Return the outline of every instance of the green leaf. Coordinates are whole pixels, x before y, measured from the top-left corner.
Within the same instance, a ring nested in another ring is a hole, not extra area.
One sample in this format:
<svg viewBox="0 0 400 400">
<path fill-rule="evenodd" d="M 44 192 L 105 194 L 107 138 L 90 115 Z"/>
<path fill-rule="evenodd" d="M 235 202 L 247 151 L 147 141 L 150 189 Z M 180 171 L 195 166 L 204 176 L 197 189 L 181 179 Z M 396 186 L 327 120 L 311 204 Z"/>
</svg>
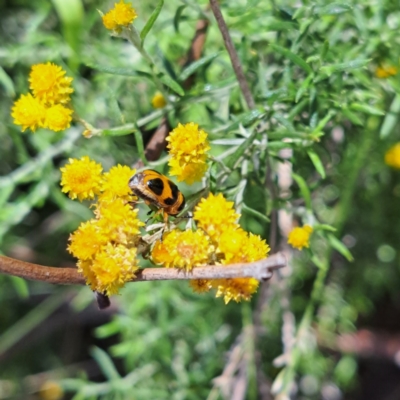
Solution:
<svg viewBox="0 0 400 400">
<path fill-rule="evenodd" d="M 347 247 L 335 236 L 332 234 L 328 234 L 328 240 L 331 246 L 341 254 L 349 261 L 353 261 L 354 259 L 351 253 Z"/>
<path fill-rule="evenodd" d="M 148 162 L 146 158 L 145 152 L 143 139 L 141 131 L 138 129 L 137 128 L 134 132 L 137 148 L 140 158 L 144 165 L 147 166 L 148 164 Z"/>
<path fill-rule="evenodd" d="M 364 126 L 364 124 L 362 120 L 358 117 L 358 115 L 347 108 L 343 108 L 342 111 L 343 114 L 354 124 L 360 126 Z"/>
<path fill-rule="evenodd" d="M 372 115 L 380 116 L 385 115 L 385 112 L 373 106 L 372 106 L 365 104 L 357 103 L 353 103 L 350 105 L 350 109 L 357 111 L 363 112 L 367 114 Z"/>
<path fill-rule="evenodd" d="M 233 154 L 229 156 L 225 164 L 227 168 L 232 169 L 240 158 L 241 158 L 245 151 L 252 145 L 254 140 L 257 135 L 257 130 L 253 128 L 253 131 L 249 137 L 237 148 Z"/>
<path fill-rule="evenodd" d="M 350 71 L 352 70 L 361 68 L 366 66 L 372 60 L 370 59 L 357 59 L 348 62 L 337 64 L 326 65 L 321 67 L 320 70 L 321 72 L 326 73 L 329 77 L 332 73 L 336 72 L 343 71 Z"/>
<path fill-rule="evenodd" d="M 15 95 L 15 90 L 14 85 L 12 80 L 9 76 L 4 70 L 0 65 L 0 85 L 2 85 L 4 87 L 6 95 L 10 97 L 14 97 Z"/>
<path fill-rule="evenodd" d="M 354 8 L 349 4 L 347 3 L 343 3 L 335 2 L 324 6 L 319 7 L 315 7 L 314 12 L 314 14 L 319 15 L 335 15 L 347 12 L 352 10 Z"/>
<path fill-rule="evenodd" d="M 389 111 L 386 115 L 380 130 L 380 138 L 386 138 L 393 130 L 397 123 L 400 111 L 400 95 L 398 94 L 397 94 L 391 104 Z"/>
<path fill-rule="evenodd" d="M 295 174 L 297 173 L 292 173 L 292 176 L 295 181 L 299 187 L 301 193 L 306 205 L 307 210 L 311 210 L 312 206 L 311 205 L 311 196 L 310 191 L 305 180 L 299 175 Z"/>
<path fill-rule="evenodd" d="M 185 93 L 182 87 L 174 80 L 168 75 L 160 73 L 160 74 L 157 75 L 161 82 L 165 85 L 171 89 L 176 93 L 181 96 L 184 96 Z"/>
<path fill-rule="evenodd" d="M 73 50 L 69 56 L 69 66 L 74 70 L 77 68 L 81 61 L 79 56 L 83 41 L 82 36 L 84 23 L 86 22 L 84 13 L 83 0 L 52 0 L 53 3 L 59 18 L 62 24 L 63 36 L 68 44 Z"/>
<path fill-rule="evenodd" d="M 141 41 L 143 46 L 144 41 L 147 35 L 151 29 L 157 19 L 164 4 L 164 0 L 160 0 L 157 6 L 152 13 L 149 19 L 143 28 L 140 34 Z"/>
<path fill-rule="evenodd" d="M 319 121 L 317 125 L 314 129 L 311 135 L 313 137 L 317 137 L 322 136 L 322 131 L 326 125 L 330 120 L 335 113 L 335 111 L 334 110 L 330 110 L 326 116 L 320 121 Z"/>
<path fill-rule="evenodd" d="M 243 203 L 242 206 L 242 211 L 248 214 L 258 218 L 262 220 L 267 223 L 271 222 L 270 221 L 270 220 L 267 216 L 252 208 Z"/>
<path fill-rule="evenodd" d="M 310 74 L 303 82 L 297 92 L 296 95 L 295 99 L 295 103 L 299 103 L 298 102 L 306 91 L 307 91 L 308 88 L 312 79 L 314 78 L 314 74 Z"/>
<path fill-rule="evenodd" d="M 326 175 L 324 167 L 318 155 L 312 150 L 308 150 L 307 153 L 309 156 L 314 166 L 323 179 L 325 179 Z"/>
<path fill-rule="evenodd" d="M 293 125 L 289 119 L 285 118 L 282 114 L 278 113 L 274 113 L 273 116 L 277 121 L 289 131 L 295 131 L 295 129 Z"/>
<path fill-rule="evenodd" d="M 221 53 L 219 52 L 202 58 L 192 63 L 182 71 L 178 78 L 179 81 L 183 81 L 199 69 L 205 65 L 209 63 L 214 59 Z"/>
<path fill-rule="evenodd" d="M 115 380 L 119 380 L 120 376 L 111 359 L 109 355 L 103 350 L 98 347 L 93 346 L 90 351 L 91 355 L 96 361 L 102 371 L 109 381 Z"/>
<path fill-rule="evenodd" d="M 275 44 L 270 44 L 271 48 L 275 51 L 281 54 L 285 57 L 289 59 L 304 70 L 309 74 L 313 72 L 312 68 L 300 57 L 289 50 L 283 47 L 279 46 Z"/>
<path fill-rule="evenodd" d="M 186 5 L 182 5 L 178 7 L 174 17 L 173 22 L 174 28 L 177 33 L 179 33 L 179 24 L 182 14 L 184 10 L 187 6 Z"/>
<path fill-rule="evenodd" d="M 13 276 L 9 277 L 13 285 L 15 290 L 20 298 L 28 298 L 29 296 L 29 288 L 26 280 L 23 279 L 19 277 Z"/>
<path fill-rule="evenodd" d="M 138 76 L 145 77 L 153 80 L 153 76 L 149 73 L 144 71 L 135 70 L 127 68 L 120 68 L 104 66 L 99 64 L 91 63 L 92 62 L 88 63 L 85 63 L 86 66 L 95 70 L 102 72 L 108 73 L 113 75 L 130 76 Z"/>
<path fill-rule="evenodd" d="M 324 230 L 332 232 L 336 232 L 337 230 L 337 229 L 330 225 L 326 224 L 316 224 L 318 225 L 314 225 L 313 228 L 315 230 Z"/>
</svg>

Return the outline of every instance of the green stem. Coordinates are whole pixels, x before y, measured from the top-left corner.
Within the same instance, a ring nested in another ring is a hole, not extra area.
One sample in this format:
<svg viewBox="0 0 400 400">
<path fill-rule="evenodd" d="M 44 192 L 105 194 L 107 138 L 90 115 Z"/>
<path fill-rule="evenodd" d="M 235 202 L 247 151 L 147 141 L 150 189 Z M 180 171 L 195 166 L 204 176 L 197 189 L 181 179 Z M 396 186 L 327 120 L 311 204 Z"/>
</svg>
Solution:
<svg viewBox="0 0 400 400">
<path fill-rule="evenodd" d="M 346 178 L 339 203 L 337 209 L 335 228 L 337 229 L 337 235 L 340 235 L 351 211 L 352 200 L 356 187 L 357 180 L 360 172 L 365 164 L 369 151 L 372 146 L 374 136 L 376 133 L 380 122 L 378 117 L 372 116 L 367 120 L 367 128 L 361 138 L 355 158 L 353 152 L 349 151 L 344 161 L 344 170 L 342 174 Z M 296 344 L 293 350 L 284 375 L 282 388 L 278 393 L 289 395 L 298 365 L 301 359 L 301 352 L 298 345 L 302 335 L 309 330 L 317 304 L 319 303 L 323 294 L 325 280 L 329 271 L 332 248 L 328 248 L 322 260 L 313 259 L 314 263 L 319 267 L 310 298 L 296 334 Z"/>
<path fill-rule="evenodd" d="M 162 93 L 166 101 L 168 102 L 168 93 L 166 92 L 163 84 L 157 75 L 161 72 L 160 71 L 152 58 L 147 52 L 143 46 L 139 34 L 134 26 L 132 26 L 128 29 L 125 29 L 125 31 L 127 38 L 140 53 L 149 66 L 151 73 L 158 88 Z"/>
<path fill-rule="evenodd" d="M 58 292 L 49 297 L 41 303 L 11 327 L 4 333 L 2 335 L 0 341 L 0 354 L 2 354 L 19 341 L 47 318 L 65 301 L 65 292 Z"/>
</svg>

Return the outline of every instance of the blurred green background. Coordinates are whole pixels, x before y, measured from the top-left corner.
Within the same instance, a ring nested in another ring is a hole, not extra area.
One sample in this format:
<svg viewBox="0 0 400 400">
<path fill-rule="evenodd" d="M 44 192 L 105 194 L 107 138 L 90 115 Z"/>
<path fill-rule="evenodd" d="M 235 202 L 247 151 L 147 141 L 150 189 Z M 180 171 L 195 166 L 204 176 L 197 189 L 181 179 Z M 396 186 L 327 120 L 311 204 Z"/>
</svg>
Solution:
<svg viewBox="0 0 400 400">
<path fill-rule="evenodd" d="M 258 108 L 253 114 L 248 111 L 241 95 L 219 32 L 207 1 L 167 0 L 144 45 L 162 72 L 183 86 L 185 62 L 199 19 L 209 20 L 202 57 L 191 87 L 181 96 L 168 89 L 173 103 L 166 111 L 169 127 L 193 120 L 209 133 L 215 157 L 244 141 L 243 127 L 252 130 L 260 121 L 267 133 L 268 143 L 257 137 L 246 160 L 246 180 L 240 165 L 223 187 L 215 187 L 237 201 L 240 193 L 246 205 L 278 223 L 269 223 L 242 209 L 242 226 L 276 243 L 273 249 L 291 252 L 289 266 L 275 275 L 267 289 L 249 303 L 226 305 L 211 294 L 195 295 L 186 282 L 156 282 L 129 284 L 106 311 L 98 311 L 89 288 L 56 286 L 0 275 L 0 399 L 51 399 L 42 384 L 54 380 L 64 389 L 64 399 L 273 399 L 400 399 L 400 257 L 398 249 L 400 234 L 400 173 L 384 164 L 384 153 L 399 139 L 400 74 L 378 79 L 376 69 L 380 66 L 399 66 L 400 42 L 400 3 L 391 1 L 316 2 L 237 0 L 220 2 Z M 55 0 L 0 0 L 0 242 L 3 255 L 49 266 L 75 266 L 66 249 L 69 234 L 92 215 L 87 205 L 71 201 L 59 190 L 60 168 L 68 158 L 89 155 L 107 169 L 118 163 L 134 166 L 140 157 L 132 132 L 114 136 L 106 129 L 137 122 L 145 144 L 160 123 L 162 112 L 153 110 L 150 102 L 157 88 L 144 72 L 150 71 L 136 49 L 124 39 L 112 37 L 102 24 L 98 10 L 107 11 L 114 3 L 105 1 Z M 49 61 L 61 65 L 74 80 L 73 106 L 76 113 L 97 128 L 106 130 L 101 137 L 82 138 L 83 127 L 77 123 L 61 134 L 43 130 L 22 133 L 12 122 L 9 109 L 20 94 L 27 92 L 30 65 Z M 323 230 L 313 235 L 311 250 L 297 251 L 287 250 L 284 210 L 300 222 L 328 224 L 337 229 L 333 239 Z M 133 2 L 139 16 L 134 23 L 140 32 L 159 1 Z M 196 189 L 179 185 L 186 195 Z M 166 172 L 164 153 L 159 165 Z M 241 384 L 247 387 L 243 396 L 239 395 Z M 265 186 L 266 174 L 273 182 Z"/>
</svg>

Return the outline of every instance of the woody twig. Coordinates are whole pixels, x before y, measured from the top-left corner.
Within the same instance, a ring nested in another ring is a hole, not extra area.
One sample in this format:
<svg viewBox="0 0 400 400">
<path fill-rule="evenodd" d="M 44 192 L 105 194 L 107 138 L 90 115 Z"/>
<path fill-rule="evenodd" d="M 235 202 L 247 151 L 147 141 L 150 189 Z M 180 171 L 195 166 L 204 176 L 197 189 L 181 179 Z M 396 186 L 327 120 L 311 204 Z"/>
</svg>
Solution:
<svg viewBox="0 0 400 400">
<path fill-rule="evenodd" d="M 167 280 L 217 279 L 244 277 L 249 278 L 254 278 L 260 281 L 264 281 L 270 279 L 274 270 L 284 267 L 286 264 L 286 259 L 282 254 L 278 253 L 265 259 L 251 263 L 234 264 L 226 265 L 210 265 L 202 267 L 193 268 L 193 270 L 187 272 L 181 269 L 175 268 L 147 268 L 138 270 L 135 277 L 132 282 Z M 60 268 L 44 266 L 30 263 L 3 256 L 0 256 L 0 273 L 20 277 L 25 279 L 45 282 L 55 284 L 70 285 L 68 284 L 85 285 L 85 278 L 74 268 Z"/>
</svg>

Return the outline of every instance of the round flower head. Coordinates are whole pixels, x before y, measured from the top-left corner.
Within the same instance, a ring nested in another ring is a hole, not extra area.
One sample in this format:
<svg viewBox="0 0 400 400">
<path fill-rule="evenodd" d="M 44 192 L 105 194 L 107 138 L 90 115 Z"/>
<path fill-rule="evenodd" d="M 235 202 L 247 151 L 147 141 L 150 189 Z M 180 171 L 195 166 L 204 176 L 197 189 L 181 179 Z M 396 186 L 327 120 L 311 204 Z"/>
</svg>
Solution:
<svg viewBox="0 0 400 400">
<path fill-rule="evenodd" d="M 304 225 L 303 227 L 297 227 L 292 230 L 289 234 L 288 239 L 288 244 L 289 244 L 296 248 L 300 250 L 304 247 L 309 247 L 309 242 L 311 233 L 313 232 L 313 228 L 312 227 L 308 225 Z"/>
<path fill-rule="evenodd" d="M 73 111 L 65 107 L 60 104 L 57 104 L 47 109 L 46 110 L 45 120 L 44 123 L 44 127 L 56 132 L 69 128 L 72 119 L 72 115 Z"/>
<path fill-rule="evenodd" d="M 254 278 L 235 278 L 231 279 L 220 279 L 212 281 L 212 285 L 217 288 L 216 297 L 223 297 L 226 304 L 233 300 L 239 302 L 243 300 L 248 301 L 250 300 L 252 295 L 257 291 L 259 284 L 258 280 Z"/>
<path fill-rule="evenodd" d="M 137 14 L 135 10 L 130 3 L 126 3 L 122 0 L 118 3 L 115 3 L 113 8 L 102 17 L 102 20 L 105 27 L 110 30 L 114 30 L 120 32 L 124 26 L 127 27 L 137 18 Z"/>
<path fill-rule="evenodd" d="M 98 253 L 97 253 L 90 267 L 91 272 L 94 274 L 96 281 L 95 290 L 110 295 L 118 293 L 119 289 L 123 287 L 126 282 L 129 281 L 135 277 L 135 272 L 139 269 L 136 257 L 136 248 L 128 248 L 122 245 L 113 245 L 109 243 Z"/>
<path fill-rule="evenodd" d="M 192 288 L 194 292 L 199 293 L 204 293 L 210 291 L 211 287 L 212 289 L 211 281 L 208 279 L 193 279 L 195 280 L 190 280 L 189 283 L 190 287 Z"/>
<path fill-rule="evenodd" d="M 378 78 L 382 79 L 389 78 L 389 77 L 394 76 L 398 73 L 398 69 L 395 66 L 389 65 L 385 66 L 378 66 L 375 71 L 375 76 Z"/>
<path fill-rule="evenodd" d="M 166 139 L 169 143 L 167 146 L 171 157 L 169 162 L 170 170 L 170 174 L 177 177 L 178 181 L 184 181 L 189 184 L 201 180 L 207 170 L 207 153 L 210 148 L 207 138 L 207 133 L 199 128 L 197 124 L 193 123 L 189 123 L 185 125 L 178 124 L 178 127 L 173 130 Z"/>
<path fill-rule="evenodd" d="M 221 193 L 215 196 L 211 192 L 207 198 L 203 198 L 194 210 L 194 218 L 197 222 L 198 226 L 204 230 L 213 240 L 218 238 L 224 231 L 230 228 L 238 226 L 237 221 L 240 215 L 236 213 L 233 207 L 234 203 L 226 200 Z"/>
<path fill-rule="evenodd" d="M 64 397 L 64 393 L 63 389 L 60 385 L 60 384 L 54 381 L 48 380 L 47 380 L 40 386 L 39 391 L 39 398 L 43 400 L 60 400 Z"/>
<path fill-rule="evenodd" d="M 232 227 L 222 233 L 218 239 L 218 246 L 217 250 L 222 264 L 243 263 L 258 261 L 267 257 L 270 249 L 267 243 L 257 235 L 247 233 L 243 229 Z M 231 279 L 220 279 L 212 281 L 212 286 L 217 288 L 217 292 L 216 297 L 223 297 L 226 304 L 232 299 L 238 302 L 244 299 L 248 301 L 257 290 L 259 284 L 257 280 L 253 278 L 233 278 Z"/>
<path fill-rule="evenodd" d="M 109 201 L 101 201 L 97 204 L 97 208 L 95 212 L 99 226 L 103 234 L 107 236 L 108 240 L 127 245 L 128 244 L 132 244 L 136 239 L 136 235 L 138 235 L 140 227 L 144 225 L 138 218 L 138 209 L 134 209 L 121 198 L 117 198 Z"/>
<path fill-rule="evenodd" d="M 385 163 L 389 166 L 395 169 L 400 169 L 400 142 L 392 146 L 385 154 Z"/>
<path fill-rule="evenodd" d="M 102 191 L 101 200 L 111 200 L 115 198 L 122 198 L 128 200 L 131 194 L 131 190 L 128 185 L 129 179 L 135 174 L 136 170 L 132 169 L 127 166 L 122 166 L 118 164 L 118 165 L 111 168 L 110 171 L 104 174 L 104 179 L 102 185 Z"/>
<path fill-rule="evenodd" d="M 71 85 L 73 78 L 67 77 L 65 76 L 66 72 L 59 66 L 49 62 L 49 63 L 33 65 L 29 76 L 30 87 L 35 97 L 43 103 L 47 105 L 53 105 L 57 103 L 65 104 L 69 102 L 71 93 L 74 91 Z"/>
<path fill-rule="evenodd" d="M 173 230 L 165 235 L 162 241 L 157 241 L 152 251 L 151 257 L 154 263 L 163 265 L 165 267 L 170 268 L 175 267 L 190 270 L 194 267 L 208 264 L 210 251 L 212 251 L 208 238 L 202 231 L 198 230 L 194 232 L 190 230 L 185 231 Z"/>
<path fill-rule="evenodd" d="M 34 132 L 38 128 L 44 126 L 44 122 L 46 114 L 46 110 L 42 103 L 38 99 L 34 98 L 30 93 L 22 96 L 14 103 L 11 114 L 14 119 L 14 124 L 22 126 L 22 132 L 29 128 Z"/>
<path fill-rule="evenodd" d="M 167 103 L 162 93 L 160 92 L 156 92 L 151 101 L 153 107 L 156 108 L 161 108 L 165 107 Z"/>
<path fill-rule="evenodd" d="M 108 239 L 106 235 L 101 232 L 98 222 L 92 218 L 92 220 L 82 223 L 79 227 L 70 237 L 70 244 L 67 250 L 77 258 L 81 260 L 87 260 L 91 258 L 106 244 Z"/>
<path fill-rule="evenodd" d="M 70 158 L 69 163 L 60 169 L 62 173 L 61 185 L 62 187 L 62 192 L 67 193 L 72 200 L 77 198 L 81 201 L 85 199 L 93 199 L 95 195 L 99 195 L 102 181 L 102 166 L 94 161 L 90 160 L 88 156 L 84 156 L 79 160 Z"/>
</svg>

